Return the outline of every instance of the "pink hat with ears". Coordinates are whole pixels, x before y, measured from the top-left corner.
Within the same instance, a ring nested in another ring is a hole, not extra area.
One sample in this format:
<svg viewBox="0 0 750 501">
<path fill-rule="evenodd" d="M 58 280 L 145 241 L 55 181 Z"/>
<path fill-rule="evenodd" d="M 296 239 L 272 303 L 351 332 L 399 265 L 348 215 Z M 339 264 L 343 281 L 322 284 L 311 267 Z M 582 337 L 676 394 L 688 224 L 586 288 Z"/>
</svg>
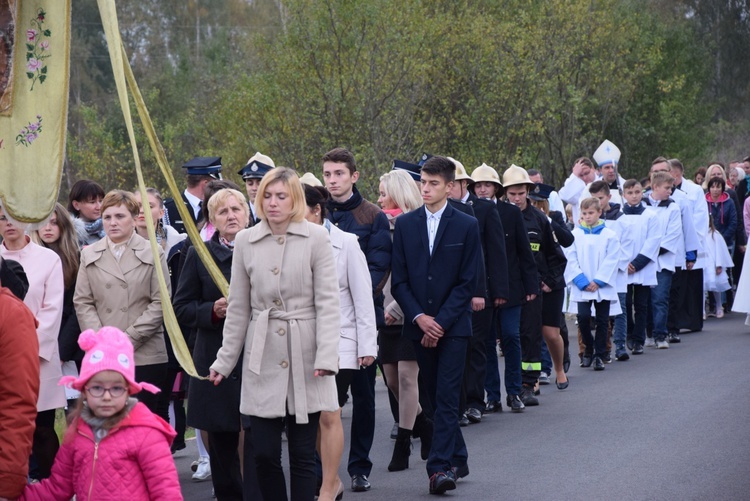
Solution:
<svg viewBox="0 0 750 501">
<path fill-rule="evenodd" d="M 93 330 L 89 329 L 81 333 L 78 340 L 78 344 L 85 352 L 79 377 L 71 376 L 65 376 L 61 378 L 58 384 L 63 385 L 68 385 L 74 389 L 81 391 L 90 378 L 102 371 L 109 370 L 121 373 L 129 385 L 129 393 L 132 395 L 144 390 L 154 393 L 158 393 L 160 389 L 146 382 L 138 383 L 135 380 L 134 348 L 128 336 L 120 330 L 114 327 L 104 326 L 96 334 Z"/>
</svg>

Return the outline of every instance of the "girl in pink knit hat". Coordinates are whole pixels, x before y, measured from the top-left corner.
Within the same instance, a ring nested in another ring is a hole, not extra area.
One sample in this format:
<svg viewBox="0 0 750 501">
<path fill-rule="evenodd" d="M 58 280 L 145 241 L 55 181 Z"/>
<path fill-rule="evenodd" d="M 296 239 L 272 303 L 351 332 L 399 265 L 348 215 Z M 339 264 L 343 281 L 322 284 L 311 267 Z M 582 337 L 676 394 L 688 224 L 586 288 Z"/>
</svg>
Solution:
<svg viewBox="0 0 750 501">
<path fill-rule="evenodd" d="M 169 425 L 131 396 L 143 390 L 155 393 L 159 390 L 151 384 L 135 382 L 135 370 L 132 344 L 126 334 L 114 327 L 103 327 L 96 333 L 92 330 L 83 331 L 79 338 L 79 344 L 85 352 L 79 377 L 69 376 L 63 377 L 60 382 L 80 391 L 81 396 L 77 407 L 70 417 L 71 421 L 49 478 L 26 487 L 22 500 L 52 500 L 69 501 L 75 494 L 77 501 L 103 499 L 121 499 L 130 501 L 153 500 L 182 500 L 178 477 L 169 447 L 176 433 Z"/>
</svg>

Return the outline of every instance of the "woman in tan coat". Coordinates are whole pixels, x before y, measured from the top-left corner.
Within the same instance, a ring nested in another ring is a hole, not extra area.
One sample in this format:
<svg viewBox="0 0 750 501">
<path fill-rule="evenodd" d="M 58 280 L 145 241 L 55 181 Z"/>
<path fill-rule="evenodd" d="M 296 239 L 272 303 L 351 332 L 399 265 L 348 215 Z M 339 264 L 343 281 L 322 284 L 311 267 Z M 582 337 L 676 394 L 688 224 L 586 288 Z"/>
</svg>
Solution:
<svg viewBox="0 0 750 501">
<path fill-rule="evenodd" d="M 115 189 L 107 194 L 102 203 L 102 219 L 106 237 L 83 249 L 74 298 L 74 303 L 81 330 L 91 329 L 97 331 L 104 326 L 114 326 L 125 332 L 135 347 L 136 380 L 150 383 L 163 390 L 158 396 L 143 391 L 136 396 L 153 412 L 168 421 L 168 414 L 167 355 L 162 324 L 163 316 L 155 260 L 148 242 L 135 233 L 135 220 L 141 209 L 132 193 Z M 167 278 L 169 274 L 163 251 L 159 248 L 158 260 Z"/>
<path fill-rule="evenodd" d="M 304 220 L 306 208 L 304 193 L 296 173 L 291 169 L 280 167 L 272 170 L 264 177 L 258 190 L 256 210 L 261 223 L 236 235 L 231 280 L 222 345 L 210 370 L 210 378 L 216 385 L 233 370 L 244 347 L 240 412 L 250 416 L 250 428 L 256 452 L 256 462 L 261 491 L 265 500 L 288 499 L 281 463 L 281 434 L 286 417 L 291 476 L 291 498 L 295 500 L 312 500 L 315 493 L 314 453 L 320 412 L 338 410 L 336 386 L 333 376 L 337 373 L 340 320 L 337 273 L 327 230 Z"/>
</svg>

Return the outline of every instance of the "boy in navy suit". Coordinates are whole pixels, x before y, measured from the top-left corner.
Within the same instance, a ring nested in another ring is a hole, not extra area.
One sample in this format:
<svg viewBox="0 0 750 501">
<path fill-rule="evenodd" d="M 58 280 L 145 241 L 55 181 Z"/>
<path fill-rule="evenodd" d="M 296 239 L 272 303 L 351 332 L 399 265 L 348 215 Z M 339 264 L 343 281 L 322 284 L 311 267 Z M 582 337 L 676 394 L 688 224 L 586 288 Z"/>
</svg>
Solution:
<svg viewBox="0 0 750 501">
<path fill-rule="evenodd" d="M 405 319 L 402 335 L 415 343 L 419 367 L 424 377 L 426 389 L 434 407 L 434 430 L 432 447 L 427 462 L 430 494 L 441 494 L 456 487 L 456 480 L 469 474 L 467 449 L 459 426 L 459 403 L 468 341 L 472 334 L 471 315 L 471 300 L 478 280 L 476 263 L 482 258 L 478 224 L 476 220 L 454 209 L 447 201 L 455 176 L 455 164 L 445 157 L 434 156 L 425 163 L 421 171 L 421 193 L 426 206 L 399 217 L 394 232 L 392 266 L 392 294 L 403 310 Z"/>
</svg>

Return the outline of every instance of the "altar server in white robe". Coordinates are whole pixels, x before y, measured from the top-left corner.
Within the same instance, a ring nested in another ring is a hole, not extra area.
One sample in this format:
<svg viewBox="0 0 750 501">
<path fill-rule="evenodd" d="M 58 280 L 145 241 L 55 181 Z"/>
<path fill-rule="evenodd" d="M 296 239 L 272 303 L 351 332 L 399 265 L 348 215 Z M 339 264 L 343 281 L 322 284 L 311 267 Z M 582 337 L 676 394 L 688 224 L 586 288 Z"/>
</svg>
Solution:
<svg viewBox="0 0 750 501">
<path fill-rule="evenodd" d="M 605 226 L 604 220 L 600 219 L 602 210 L 598 199 L 590 198 L 581 202 L 581 223 L 572 232 L 575 238 L 573 245 L 563 249 L 568 260 L 565 272 L 566 283 L 572 284 L 570 301 L 578 303 L 578 321 L 586 347 L 582 359 L 581 367 L 589 367 L 593 364 L 595 370 L 603 370 L 606 347 L 608 320 L 610 313 L 610 302 L 619 303 L 616 285 L 618 268 L 620 257 L 620 245 L 616 233 Z M 596 336 L 592 339 L 590 326 L 592 302 L 596 313 Z"/>
</svg>

